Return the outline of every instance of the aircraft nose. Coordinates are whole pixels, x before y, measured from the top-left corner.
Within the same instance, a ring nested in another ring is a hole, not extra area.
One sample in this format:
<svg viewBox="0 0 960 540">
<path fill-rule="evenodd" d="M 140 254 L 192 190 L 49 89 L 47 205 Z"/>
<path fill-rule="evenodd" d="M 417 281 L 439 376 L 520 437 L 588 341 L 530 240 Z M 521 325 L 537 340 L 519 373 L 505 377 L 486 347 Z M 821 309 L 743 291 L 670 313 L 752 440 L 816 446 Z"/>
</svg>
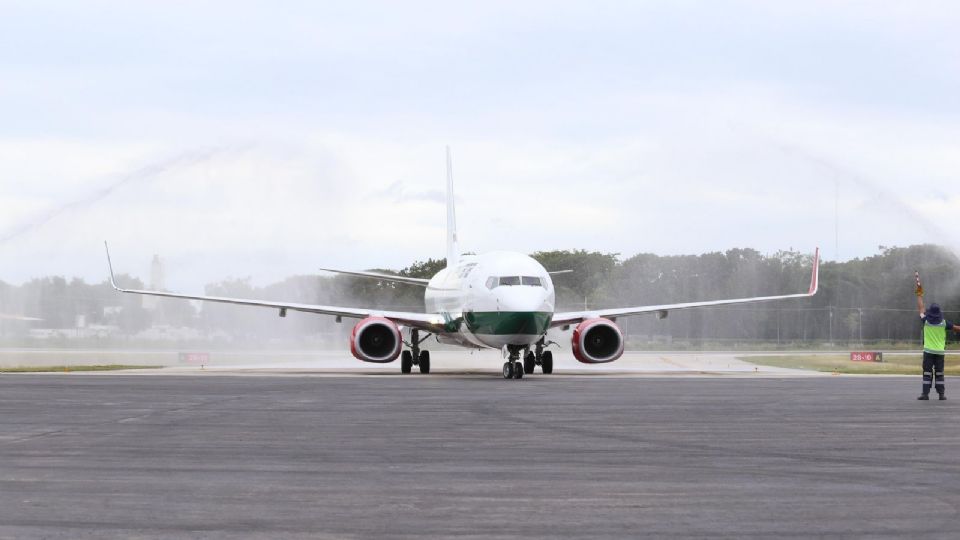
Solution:
<svg viewBox="0 0 960 540">
<path fill-rule="evenodd" d="M 498 297 L 498 302 L 500 311 L 513 312 L 535 312 L 547 310 L 545 306 L 547 295 L 547 291 L 538 287 L 512 287 L 507 290 L 499 292 Z"/>
<path fill-rule="evenodd" d="M 498 308 L 496 312 L 469 312 L 465 314 L 465 320 L 471 330 L 477 334 L 541 336 L 548 330 L 553 313 L 552 308 L 547 298 L 547 291 L 538 287 L 517 287 L 500 287 L 509 290 L 496 292 Z"/>
</svg>

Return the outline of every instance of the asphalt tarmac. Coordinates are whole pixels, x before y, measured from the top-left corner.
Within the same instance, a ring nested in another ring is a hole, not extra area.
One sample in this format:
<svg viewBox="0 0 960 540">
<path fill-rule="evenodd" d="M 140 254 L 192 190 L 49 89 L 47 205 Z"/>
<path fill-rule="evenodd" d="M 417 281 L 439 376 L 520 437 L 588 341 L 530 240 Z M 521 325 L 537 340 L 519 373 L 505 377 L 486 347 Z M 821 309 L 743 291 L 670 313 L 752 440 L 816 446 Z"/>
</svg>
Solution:
<svg viewBox="0 0 960 540">
<path fill-rule="evenodd" d="M 920 377 L 710 378 L 645 378 L 530 376 L 516 382 L 489 375 L 311 377 L 307 376 L 143 376 L 137 375 L 0 375 L 0 538 L 114 538 L 189 537 L 212 538 L 635 537 L 754 538 L 815 537 L 960 538 L 960 400 L 917 402 Z"/>
</svg>

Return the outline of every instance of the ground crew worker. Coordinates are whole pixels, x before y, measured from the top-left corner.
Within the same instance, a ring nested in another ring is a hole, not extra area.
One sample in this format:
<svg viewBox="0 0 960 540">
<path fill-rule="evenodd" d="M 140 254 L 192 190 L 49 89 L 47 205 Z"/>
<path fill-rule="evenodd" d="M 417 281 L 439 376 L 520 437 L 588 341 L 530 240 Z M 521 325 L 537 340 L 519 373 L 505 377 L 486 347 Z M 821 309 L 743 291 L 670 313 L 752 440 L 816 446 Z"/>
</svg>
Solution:
<svg viewBox="0 0 960 540">
<path fill-rule="evenodd" d="M 960 327 L 944 320 L 940 306 L 935 303 L 931 304 L 928 309 L 924 310 L 923 289 L 918 280 L 918 284 L 915 290 L 920 317 L 923 322 L 923 382 L 922 393 L 917 400 L 929 400 L 929 393 L 935 376 L 935 386 L 941 400 L 946 400 L 944 378 L 944 364 L 947 329 L 960 333 Z"/>
</svg>

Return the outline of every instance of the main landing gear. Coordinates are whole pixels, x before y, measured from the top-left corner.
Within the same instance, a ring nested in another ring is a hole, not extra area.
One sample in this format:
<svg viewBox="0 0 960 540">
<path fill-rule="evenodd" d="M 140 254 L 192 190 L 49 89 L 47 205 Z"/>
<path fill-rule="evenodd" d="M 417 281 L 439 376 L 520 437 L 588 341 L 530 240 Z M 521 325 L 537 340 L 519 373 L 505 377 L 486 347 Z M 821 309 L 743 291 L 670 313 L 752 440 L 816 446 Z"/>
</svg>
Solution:
<svg viewBox="0 0 960 540">
<path fill-rule="evenodd" d="M 543 374 L 551 374 L 553 370 L 553 357 L 551 351 L 546 351 L 543 349 L 554 342 L 545 343 L 542 337 L 535 345 L 533 351 L 527 350 L 524 360 L 524 369 L 527 374 L 533 373 L 536 365 L 540 365 L 542 370 Z"/>
<path fill-rule="evenodd" d="M 409 344 L 410 350 L 405 350 L 401 352 L 401 374 L 407 374 L 411 373 L 413 365 L 418 365 L 421 374 L 430 374 L 430 353 L 426 350 L 421 351 L 419 345 L 432 335 L 429 334 L 423 338 L 419 338 L 419 330 L 411 329 L 411 339 Z"/>
<path fill-rule="evenodd" d="M 503 375 L 506 380 L 512 378 L 517 379 L 522 378 L 524 374 L 533 374 L 536 366 L 540 364 L 543 374 L 551 374 L 553 370 L 553 357 L 551 351 L 545 351 L 544 348 L 553 342 L 546 343 L 542 337 L 535 345 L 532 352 L 529 347 L 509 345 L 507 347 L 509 355 L 508 360 L 503 367 Z M 519 360 L 521 355 L 521 351 L 524 351 L 522 363 Z"/>
</svg>

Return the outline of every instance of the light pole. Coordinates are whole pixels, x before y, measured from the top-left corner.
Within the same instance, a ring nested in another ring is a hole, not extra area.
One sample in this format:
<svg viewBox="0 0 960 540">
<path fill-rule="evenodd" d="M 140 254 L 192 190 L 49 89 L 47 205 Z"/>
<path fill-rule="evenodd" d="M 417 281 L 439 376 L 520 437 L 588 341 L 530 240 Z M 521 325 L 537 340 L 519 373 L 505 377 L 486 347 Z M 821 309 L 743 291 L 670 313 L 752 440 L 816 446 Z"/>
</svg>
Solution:
<svg viewBox="0 0 960 540">
<path fill-rule="evenodd" d="M 781 326 L 780 315 L 781 311 L 779 307 L 777 309 L 777 348 L 779 351 L 781 344 Z"/>
<path fill-rule="evenodd" d="M 862 338 L 862 308 L 858 308 L 858 328 L 859 342 L 862 346 L 863 341 Z"/>
<path fill-rule="evenodd" d="M 829 309 L 829 343 L 832 347 L 833 343 L 833 319 L 834 317 L 832 305 Z"/>
</svg>

